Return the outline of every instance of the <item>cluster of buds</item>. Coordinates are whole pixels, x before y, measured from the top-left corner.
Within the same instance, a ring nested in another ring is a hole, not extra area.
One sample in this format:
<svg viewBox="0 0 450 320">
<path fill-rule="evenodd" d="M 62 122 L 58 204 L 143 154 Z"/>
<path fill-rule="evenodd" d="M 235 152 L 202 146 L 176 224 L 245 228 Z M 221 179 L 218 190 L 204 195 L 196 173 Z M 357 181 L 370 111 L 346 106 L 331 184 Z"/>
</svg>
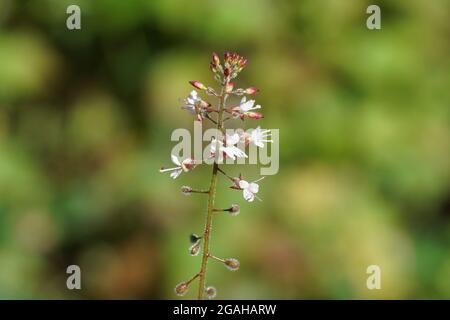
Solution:
<svg viewBox="0 0 450 320">
<path fill-rule="evenodd" d="M 205 285 L 206 277 L 206 265 L 209 259 L 220 262 L 231 271 L 239 270 L 240 263 L 236 258 L 229 258 L 223 259 L 210 254 L 209 247 L 211 224 L 213 213 L 225 212 L 232 216 L 240 214 L 240 206 L 236 203 L 225 209 L 214 208 L 214 201 L 217 177 L 218 173 L 222 174 L 232 182 L 231 188 L 242 192 L 244 200 L 252 202 L 256 199 L 261 200 L 257 195 L 259 188 L 258 182 L 265 177 L 249 182 L 243 178 L 241 173 L 238 178 L 230 176 L 219 167 L 219 157 L 235 159 L 248 157 L 245 151 L 245 146 L 252 144 L 263 149 L 266 143 L 272 142 L 270 130 L 262 130 L 259 126 L 251 131 L 229 134 L 224 133 L 224 122 L 228 120 L 239 119 L 243 121 L 247 119 L 262 119 L 263 115 L 255 110 L 261 109 L 261 105 L 255 103 L 255 99 L 247 99 L 247 96 L 256 94 L 259 90 L 255 87 L 241 88 L 235 88 L 235 84 L 231 80 L 237 77 L 247 64 L 247 59 L 235 53 L 225 52 L 222 62 L 217 54 L 213 53 L 210 68 L 214 74 L 215 79 L 221 84 L 220 92 L 198 81 L 188 81 L 194 88 L 186 99 L 182 100 L 183 104 L 181 108 L 187 110 L 194 115 L 196 121 L 202 121 L 206 119 L 214 123 L 217 127 L 217 135 L 211 140 L 210 149 L 210 158 L 215 158 L 210 187 L 206 190 L 197 190 L 189 186 L 182 186 L 181 191 L 184 195 L 203 194 L 208 195 L 208 210 L 204 233 L 200 236 L 191 233 L 190 238 L 189 254 L 196 257 L 202 251 L 202 262 L 200 271 L 189 280 L 179 283 L 175 288 L 175 294 L 184 295 L 193 281 L 198 278 L 200 282 L 199 291 L 199 300 L 205 296 L 209 299 L 216 297 L 217 291 L 214 287 Z M 181 173 L 191 171 L 197 166 L 206 162 L 189 158 L 183 160 L 174 155 L 170 155 L 175 166 L 171 168 L 161 168 L 160 172 L 169 172 L 171 177 L 175 180 Z M 219 102 L 216 107 L 201 98 L 197 90 L 211 96 L 218 98 Z M 239 104 L 227 106 L 225 104 L 229 95 L 242 96 Z M 228 115 L 227 119 L 223 115 Z"/>
<path fill-rule="evenodd" d="M 239 73 L 244 69 L 247 63 L 247 59 L 241 56 L 236 53 L 225 52 L 223 58 L 223 65 L 222 65 L 218 55 L 214 52 L 213 55 L 212 60 L 210 64 L 210 68 L 215 75 L 216 80 L 226 85 L 226 84 L 230 83 L 230 80 L 236 78 Z"/>
</svg>

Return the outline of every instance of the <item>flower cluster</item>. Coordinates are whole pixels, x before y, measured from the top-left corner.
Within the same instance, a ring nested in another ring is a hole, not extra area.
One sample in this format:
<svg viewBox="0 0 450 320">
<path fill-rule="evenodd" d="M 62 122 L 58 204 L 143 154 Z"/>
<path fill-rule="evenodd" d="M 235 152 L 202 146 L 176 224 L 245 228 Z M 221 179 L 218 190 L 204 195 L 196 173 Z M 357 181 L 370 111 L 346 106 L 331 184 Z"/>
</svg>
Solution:
<svg viewBox="0 0 450 320">
<path fill-rule="evenodd" d="M 201 299 L 205 296 L 210 299 L 216 297 L 217 291 L 213 286 L 206 286 L 206 266 L 209 259 L 216 260 L 232 271 L 238 270 L 240 266 L 239 260 L 232 258 L 222 259 L 211 254 L 209 245 L 211 225 L 214 213 L 226 212 L 233 216 L 240 214 L 240 206 L 236 204 L 224 209 L 214 208 L 214 201 L 218 174 L 222 174 L 232 182 L 231 189 L 242 191 L 243 199 L 251 203 L 256 199 L 261 200 L 257 195 L 259 188 L 258 184 L 264 177 L 249 182 L 243 178 L 242 173 L 237 177 L 230 177 L 219 165 L 223 158 L 235 159 L 248 157 L 244 150 L 246 146 L 253 145 L 259 148 L 264 148 L 266 143 L 272 143 L 270 130 L 262 130 L 260 126 L 248 132 L 226 134 L 224 130 L 224 123 L 229 120 L 238 119 L 244 120 L 249 119 L 259 120 L 263 118 L 262 114 L 257 111 L 263 107 L 247 96 L 256 94 L 259 90 L 255 87 L 241 88 L 235 88 L 235 84 L 231 82 L 247 66 L 247 59 L 235 53 L 226 52 L 221 60 L 217 54 L 213 53 L 210 68 L 215 78 L 220 84 L 220 90 L 218 91 L 197 81 L 188 81 L 195 89 L 191 91 L 187 98 L 183 99 L 181 108 L 189 111 L 197 121 L 209 120 L 216 125 L 217 133 L 210 143 L 210 159 L 214 158 L 211 182 L 208 190 L 197 190 L 189 186 L 182 186 L 181 191 L 185 196 L 195 193 L 208 195 L 208 207 L 204 231 L 202 235 L 191 234 L 190 241 L 189 254 L 196 257 L 202 251 L 202 261 L 200 271 L 189 280 L 178 284 L 175 288 L 176 295 L 184 295 L 193 281 L 198 278 L 200 283 L 199 285 L 198 298 Z M 163 173 L 170 173 L 170 177 L 176 179 L 181 173 L 192 171 L 196 166 L 207 163 L 197 159 L 188 158 L 181 159 L 172 154 L 171 158 L 175 167 L 159 169 Z M 219 100 L 215 107 L 199 95 L 202 92 Z M 233 96 L 239 97 L 239 103 L 226 106 L 227 99 Z"/>
</svg>

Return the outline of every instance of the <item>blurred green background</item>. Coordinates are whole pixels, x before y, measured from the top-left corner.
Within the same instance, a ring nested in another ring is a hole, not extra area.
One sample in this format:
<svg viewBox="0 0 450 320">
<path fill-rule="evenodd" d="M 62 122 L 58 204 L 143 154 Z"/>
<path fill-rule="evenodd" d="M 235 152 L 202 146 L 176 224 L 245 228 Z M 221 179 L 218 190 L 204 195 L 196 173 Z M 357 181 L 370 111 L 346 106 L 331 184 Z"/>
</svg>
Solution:
<svg viewBox="0 0 450 320">
<path fill-rule="evenodd" d="M 220 299 L 343 299 L 450 298 L 450 235 L 449 162 L 450 48 L 449 2 L 445 0 L 377 1 L 345 0 L 296 1 L 88 0 L 0 0 L 0 299 L 45 298 L 55 299 L 128 298 L 162 299 L 175 298 L 173 286 L 198 272 L 201 257 L 188 256 L 188 234 L 202 232 L 206 202 L 201 196 L 184 197 L 178 190 L 183 184 L 207 188 L 211 167 L 200 167 L 174 181 L 158 172 L 160 166 L 170 164 L 171 130 L 181 127 L 192 129 L 192 117 L 180 109 L 179 99 L 190 93 L 189 79 L 215 85 L 208 67 L 211 52 L 236 51 L 250 60 L 237 82 L 241 88 L 254 85 L 261 89 L 257 97 L 266 118 L 244 124 L 248 127 L 280 128 L 280 172 L 261 181 L 261 202 L 245 203 L 241 193 L 227 188 L 229 183 L 221 179 L 217 207 L 239 202 L 242 213 L 237 217 L 217 216 L 213 226 L 212 251 L 218 256 L 239 258 L 242 268 L 234 274 L 213 261 L 209 265 L 207 283 L 216 287 Z M 366 29 L 366 6 L 377 3 L 381 7 L 382 31 Z M 366 289 L 366 267 L 374 263 L 382 267 L 381 291 Z M 82 269 L 82 291 L 66 289 L 66 268 L 75 263 Z M 81 6 L 82 30 L 70 32 L 66 27 L 68 4 Z M 259 177 L 256 166 L 227 167 L 232 176 L 242 172 L 250 179 Z M 197 287 L 195 283 L 185 298 L 194 298 Z"/>
</svg>

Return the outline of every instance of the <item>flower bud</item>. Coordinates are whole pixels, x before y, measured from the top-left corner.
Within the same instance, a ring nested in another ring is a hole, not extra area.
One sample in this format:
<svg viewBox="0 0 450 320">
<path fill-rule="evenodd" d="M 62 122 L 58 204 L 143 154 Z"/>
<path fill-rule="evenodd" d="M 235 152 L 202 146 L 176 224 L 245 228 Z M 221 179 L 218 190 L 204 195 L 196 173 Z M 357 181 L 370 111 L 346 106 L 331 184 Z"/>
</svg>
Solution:
<svg viewBox="0 0 450 320">
<path fill-rule="evenodd" d="M 215 298 L 217 294 L 217 290 L 212 286 L 207 286 L 209 287 L 205 288 L 205 293 L 208 299 L 210 299 L 210 300 Z"/>
<path fill-rule="evenodd" d="M 233 90 L 234 86 L 234 83 L 230 82 L 229 81 L 226 85 L 225 89 L 225 93 L 229 93 Z"/>
<path fill-rule="evenodd" d="M 240 212 L 240 206 L 236 204 L 234 204 L 230 207 L 229 212 L 229 214 L 233 216 L 235 216 L 239 214 Z"/>
<path fill-rule="evenodd" d="M 219 57 L 216 52 L 213 52 L 212 57 L 212 63 L 216 65 L 217 65 L 221 62 L 220 61 Z"/>
<path fill-rule="evenodd" d="M 196 88 L 200 90 L 206 90 L 207 88 L 203 83 L 196 81 L 189 81 L 190 84 Z"/>
<path fill-rule="evenodd" d="M 180 282 L 175 288 L 175 293 L 179 296 L 184 296 L 187 292 L 188 288 L 188 284 L 185 282 Z"/>
<path fill-rule="evenodd" d="M 225 259 L 224 262 L 225 266 L 231 271 L 235 271 L 239 269 L 240 265 L 239 261 L 237 259 L 231 258 L 227 258 L 229 259 Z"/>
<path fill-rule="evenodd" d="M 251 111 L 241 115 L 241 119 L 244 119 L 245 117 L 246 116 L 251 119 L 255 119 L 257 120 L 263 118 L 263 115 L 261 114 L 262 113 L 254 112 Z"/>
<path fill-rule="evenodd" d="M 191 195 L 191 194 L 193 190 L 190 186 L 182 186 L 181 189 L 182 194 L 187 195 Z"/>
<path fill-rule="evenodd" d="M 259 90 L 255 87 L 250 87 L 244 90 L 245 95 L 246 94 L 250 94 L 249 95 L 257 93 Z"/>
<path fill-rule="evenodd" d="M 189 252 L 191 256 L 197 256 L 199 254 L 200 250 L 200 243 L 202 242 L 198 241 L 196 243 L 192 245 L 189 249 Z"/>
</svg>

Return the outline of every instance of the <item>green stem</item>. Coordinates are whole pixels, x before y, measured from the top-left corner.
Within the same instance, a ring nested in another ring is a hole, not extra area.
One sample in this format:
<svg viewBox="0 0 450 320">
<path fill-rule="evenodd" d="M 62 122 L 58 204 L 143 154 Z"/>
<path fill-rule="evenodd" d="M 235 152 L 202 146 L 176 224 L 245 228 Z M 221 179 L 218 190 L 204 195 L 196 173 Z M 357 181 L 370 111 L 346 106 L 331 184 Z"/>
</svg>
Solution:
<svg viewBox="0 0 450 320">
<path fill-rule="evenodd" d="M 203 236 L 203 247 L 201 268 L 199 274 L 199 280 L 198 299 L 202 300 L 204 296 L 206 275 L 207 264 L 209 256 L 209 244 L 212 225 L 213 210 L 214 206 L 214 202 L 216 190 L 217 178 L 217 174 L 220 169 L 217 163 L 217 156 L 219 152 L 217 147 L 216 158 L 213 165 L 212 174 L 210 185 L 208 198 L 207 213 L 204 231 Z M 217 130 L 222 131 L 222 119 L 226 95 L 224 92 L 225 85 L 224 87 L 223 85 L 221 93 L 219 97 L 219 106 L 217 122 Z"/>
</svg>

